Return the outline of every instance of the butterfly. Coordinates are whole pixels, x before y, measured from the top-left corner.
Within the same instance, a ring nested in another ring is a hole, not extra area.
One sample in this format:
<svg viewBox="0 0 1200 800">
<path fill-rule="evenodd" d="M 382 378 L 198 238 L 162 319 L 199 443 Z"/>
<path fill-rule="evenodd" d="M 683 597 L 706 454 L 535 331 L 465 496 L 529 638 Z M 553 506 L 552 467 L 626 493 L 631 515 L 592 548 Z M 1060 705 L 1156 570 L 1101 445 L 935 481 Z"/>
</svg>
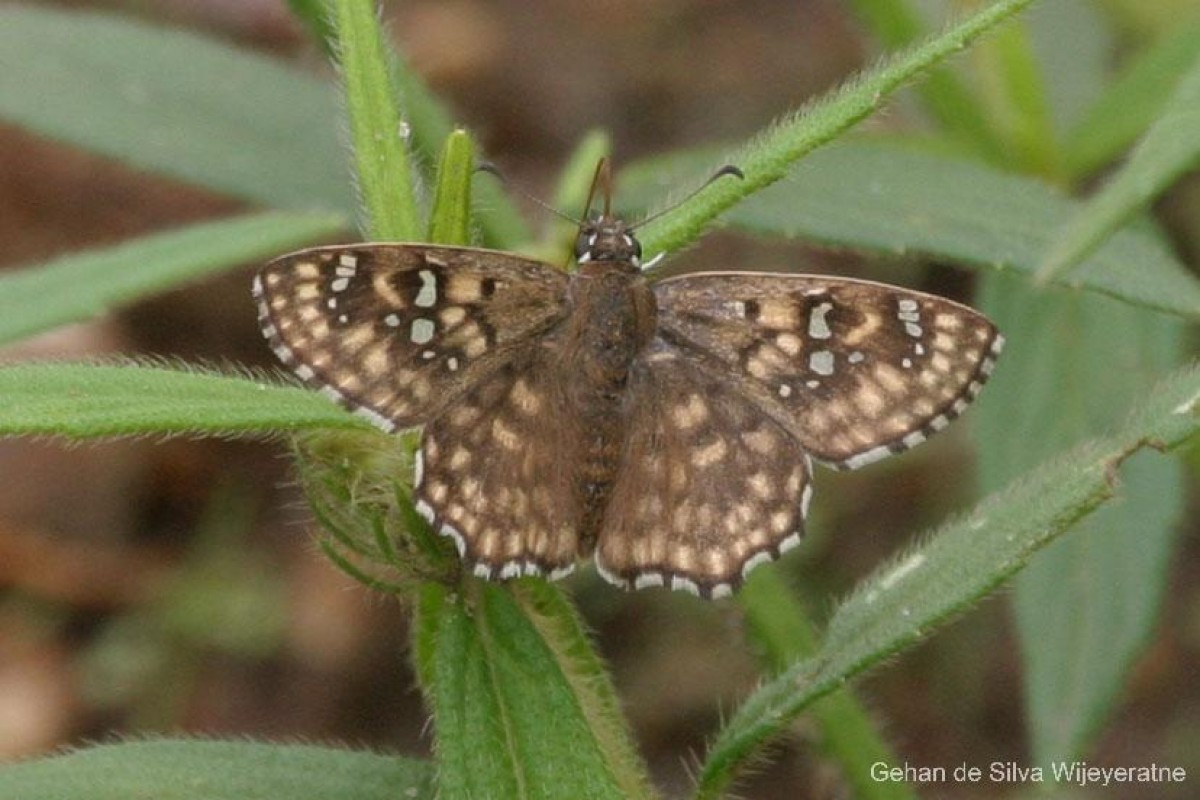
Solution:
<svg viewBox="0 0 1200 800">
<path fill-rule="evenodd" d="M 261 328 L 276 356 L 306 382 L 388 432 L 421 427 L 414 481 L 415 506 L 437 531 L 453 540 L 464 563 L 478 577 L 501 580 L 534 574 L 559 579 L 589 554 L 606 580 L 628 589 L 663 585 L 712 598 L 731 594 L 755 566 L 776 558 L 799 542 L 812 493 L 813 460 L 838 469 L 853 469 L 908 449 L 949 425 L 980 392 L 1003 345 L 1003 337 L 982 314 L 948 299 L 879 283 L 829 276 L 735 271 L 688 274 L 656 280 L 644 273 L 635 228 L 610 213 L 607 189 L 603 211 L 579 224 L 573 274 L 510 252 L 430 244 L 370 243 L 309 248 L 266 263 L 253 282 Z M 607 165 L 596 172 L 607 188 Z"/>
</svg>

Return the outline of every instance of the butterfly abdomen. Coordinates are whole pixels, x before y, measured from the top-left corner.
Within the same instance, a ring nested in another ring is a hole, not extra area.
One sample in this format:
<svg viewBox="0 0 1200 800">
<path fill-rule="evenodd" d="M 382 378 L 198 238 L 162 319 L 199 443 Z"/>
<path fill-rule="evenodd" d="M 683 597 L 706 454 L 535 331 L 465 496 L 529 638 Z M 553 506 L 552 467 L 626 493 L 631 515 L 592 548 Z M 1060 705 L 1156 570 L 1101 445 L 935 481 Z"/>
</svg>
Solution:
<svg viewBox="0 0 1200 800">
<path fill-rule="evenodd" d="M 573 376 L 565 391 L 571 415 L 583 431 L 584 449 L 575 468 L 582 511 L 579 535 L 589 550 L 597 535 L 624 447 L 626 416 L 623 406 L 630 369 L 635 358 L 653 336 L 655 321 L 654 297 L 644 278 L 628 263 L 608 261 L 584 264 L 572 279 L 570 288 L 571 308 L 561 354 L 563 360 L 561 374 Z"/>
</svg>

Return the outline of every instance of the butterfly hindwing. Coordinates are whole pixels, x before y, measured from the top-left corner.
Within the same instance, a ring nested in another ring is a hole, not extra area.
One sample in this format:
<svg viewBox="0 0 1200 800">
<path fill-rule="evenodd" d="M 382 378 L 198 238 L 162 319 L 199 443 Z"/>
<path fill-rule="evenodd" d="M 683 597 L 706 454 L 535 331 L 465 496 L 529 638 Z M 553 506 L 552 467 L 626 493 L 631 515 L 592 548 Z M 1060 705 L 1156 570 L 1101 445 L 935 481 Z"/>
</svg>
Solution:
<svg viewBox="0 0 1200 800">
<path fill-rule="evenodd" d="M 809 461 L 797 440 L 738 391 L 737 385 L 707 371 L 703 363 L 658 340 L 632 364 L 628 390 L 627 441 L 596 549 L 596 565 L 609 580 L 628 589 L 654 585 L 688 589 L 705 596 L 721 596 L 735 589 L 752 566 L 774 558 L 799 541 L 811 491 Z"/>
<path fill-rule="evenodd" d="M 1004 340 L 986 318 L 971 309 L 940 297 L 876 283 L 825 276 L 754 273 L 708 273 L 677 276 L 653 284 L 658 306 L 658 336 L 723 373 L 764 411 L 783 423 L 810 455 L 835 467 L 849 469 L 910 448 L 947 425 L 974 399 L 989 375 Z"/>
<path fill-rule="evenodd" d="M 566 275 L 546 265 L 508 253 L 466 248 L 374 243 L 361 245 L 320 247 L 289 254 L 267 264 L 257 277 L 254 286 L 261 326 L 277 356 L 303 379 L 387 430 L 411 427 L 435 414 L 561 319 L 565 311 Z"/>
<path fill-rule="evenodd" d="M 556 577 L 572 570 L 579 552 L 581 506 L 574 461 L 582 449 L 583 430 L 562 404 L 562 393 L 555 391 L 559 361 L 550 357 L 551 349 L 544 346 L 519 356 L 472 388 L 424 427 L 414 485 L 417 508 L 439 532 L 453 538 L 467 567 L 482 577 L 505 578 L 538 574 Z"/>
</svg>

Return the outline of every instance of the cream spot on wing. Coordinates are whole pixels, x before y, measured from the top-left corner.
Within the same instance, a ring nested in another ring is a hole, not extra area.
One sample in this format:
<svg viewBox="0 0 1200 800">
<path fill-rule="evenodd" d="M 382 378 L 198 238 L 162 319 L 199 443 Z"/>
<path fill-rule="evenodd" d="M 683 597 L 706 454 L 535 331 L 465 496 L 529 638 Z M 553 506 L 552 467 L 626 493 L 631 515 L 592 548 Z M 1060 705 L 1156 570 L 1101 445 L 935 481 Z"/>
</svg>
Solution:
<svg viewBox="0 0 1200 800">
<path fill-rule="evenodd" d="M 861 324 L 847 332 L 841 339 L 842 346 L 856 347 L 873 334 L 881 327 L 882 322 L 880 314 L 870 311 L 864 311 L 865 319 Z"/>
<path fill-rule="evenodd" d="M 886 398 L 878 385 L 872 382 L 863 381 L 859 386 L 853 397 L 855 404 L 864 415 L 874 418 L 880 414 L 885 406 Z"/>
<path fill-rule="evenodd" d="M 515 406 L 524 413 L 531 416 L 539 413 L 543 405 L 541 396 L 530 389 L 526 381 L 522 377 L 514 383 L 512 390 L 512 399 Z"/>
<path fill-rule="evenodd" d="M 361 361 L 363 369 L 373 378 L 379 378 L 387 372 L 390 365 L 389 348 L 387 342 L 380 342 L 365 349 Z"/>
<path fill-rule="evenodd" d="M 935 323 L 936 327 L 952 332 L 956 331 L 962 327 L 962 322 L 961 318 L 953 314 L 942 313 L 935 316 Z"/>
<path fill-rule="evenodd" d="M 880 386 L 887 392 L 894 394 L 898 394 L 906 392 L 909 386 L 909 382 L 900 371 L 888 364 L 880 363 L 875 366 L 873 373 Z"/>
<path fill-rule="evenodd" d="M 482 298 L 482 288 L 480 280 L 475 276 L 456 275 L 452 274 L 447 281 L 446 290 L 446 298 L 453 303 L 473 303 Z"/>
<path fill-rule="evenodd" d="M 377 338 L 374 330 L 374 326 L 370 324 L 363 324 L 344 330 L 340 335 L 340 341 L 343 348 L 349 351 L 356 351 L 361 349 L 367 345 L 375 342 Z"/>
<path fill-rule="evenodd" d="M 724 458 L 728 450 L 727 446 L 722 439 L 717 439 L 709 444 L 696 449 L 693 454 L 693 463 L 700 467 L 708 467 Z"/>
<path fill-rule="evenodd" d="M 293 277 L 298 281 L 311 281 L 316 279 L 320 274 L 320 269 L 315 263 L 309 262 L 299 262 L 292 267 Z"/>
<path fill-rule="evenodd" d="M 673 411 L 673 418 L 676 425 L 681 429 L 686 430 L 691 429 L 701 424 L 708 419 L 709 415 L 707 403 L 699 394 L 693 394 L 688 397 L 687 401 L 676 406 Z"/>
<path fill-rule="evenodd" d="M 388 279 L 388 273 L 380 272 L 374 275 L 372 279 L 372 285 L 375 292 L 386 301 L 387 305 L 397 308 L 405 308 L 408 304 L 406 300 L 395 290 Z"/>
<path fill-rule="evenodd" d="M 773 452 L 777 443 L 777 438 L 775 434 L 767 428 L 764 427 L 742 433 L 741 437 L 743 441 L 750 449 L 759 454 L 767 455 Z"/>
<path fill-rule="evenodd" d="M 471 454 L 465 447 L 456 447 L 449 460 L 449 467 L 453 470 L 460 470 L 467 466 L 471 460 Z"/>
<path fill-rule="evenodd" d="M 792 333 L 782 333 L 775 338 L 775 342 L 778 348 L 789 356 L 795 356 L 799 354 L 802 348 L 802 341 L 799 336 Z"/>
<path fill-rule="evenodd" d="M 500 418 L 496 418 L 492 424 L 492 435 L 499 444 L 506 449 L 514 450 L 520 447 L 520 436 Z"/>
<path fill-rule="evenodd" d="M 934 350 L 947 353 L 953 353 L 956 348 L 954 337 L 942 332 L 939 332 L 934 335 L 932 343 Z"/>
<path fill-rule="evenodd" d="M 768 500 L 773 496 L 773 489 L 768 474 L 760 471 L 751 475 L 746 481 L 752 493 L 761 499 Z"/>
<path fill-rule="evenodd" d="M 778 299 L 767 299 L 760 303 L 758 322 L 765 327 L 783 330 L 796 328 L 796 307 L 790 300 Z"/>
<path fill-rule="evenodd" d="M 466 316 L 466 310 L 460 306 L 449 306 L 438 311 L 438 318 L 446 328 L 452 327 L 462 322 Z"/>
</svg>

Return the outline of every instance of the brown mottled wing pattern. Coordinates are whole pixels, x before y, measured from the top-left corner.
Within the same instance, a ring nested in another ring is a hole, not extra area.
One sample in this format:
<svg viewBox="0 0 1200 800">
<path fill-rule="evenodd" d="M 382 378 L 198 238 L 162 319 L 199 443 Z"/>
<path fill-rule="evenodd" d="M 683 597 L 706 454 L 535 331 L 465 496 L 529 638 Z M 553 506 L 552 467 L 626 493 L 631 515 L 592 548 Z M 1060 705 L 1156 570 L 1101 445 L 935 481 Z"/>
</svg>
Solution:
<svg viewBox="0 0 1200 800">
<path fill-rule="evenodd" d="M 624 587 L 666 586 L 712 597 L 730 594 L 753 566 L 775 558 L 799 541 L 811 491 L 809 460 L 796 438 L 742 394 L 739 383 L 707 369 L 707 363 L 658 339 L 634 363 L 629 380 L 627 442 L 595 553 L 598 570 L 610 581 Z"/>
<path fill-rule="evenodd" d="M 544 264 L 508 253 L 466 248 L 377 243 L 313 248 L 284 256 L 265 265 L 253 283 L 261 327 L 276 355 L 305 381 L 388 431 L 423 424 L 485 377 L 511 361 L 521 350 L 536 346 L 537 337 L 557 324 L 565 315 L 566 275 Z"/>
<path fill-rule="evenodd" d="M 822 276 L 751 273 L 709 273 L 678 276 L 653 285 L 659 308 L 658 337 L 725 376 L 761 410 L 786 428 L 812 457 L 839 469 L 852 469 L 912 447 L 950 423 L 974 399 L 991 372 L 1004 340 L 986 318 L 969 308 L 943 298 L 871 282 Z"/>
<path fill-rule="evenodd" d="M 553 339 L 548 339 L 538 348 L 513 361 L 471 389 L 424 428 L 416 473 L 417 509 L 443 534 L 453 538 L 463 559 L 477 576 L 502 579 L 528 575 L 559 577 L 571 571 L 579 554 L 579 533 L 582 509 L 573 461 L 583 449 L 583 431 L 564 405 L 562 391 L 556 391 L 569 377 L 561 375 Z"/>
</svg>

